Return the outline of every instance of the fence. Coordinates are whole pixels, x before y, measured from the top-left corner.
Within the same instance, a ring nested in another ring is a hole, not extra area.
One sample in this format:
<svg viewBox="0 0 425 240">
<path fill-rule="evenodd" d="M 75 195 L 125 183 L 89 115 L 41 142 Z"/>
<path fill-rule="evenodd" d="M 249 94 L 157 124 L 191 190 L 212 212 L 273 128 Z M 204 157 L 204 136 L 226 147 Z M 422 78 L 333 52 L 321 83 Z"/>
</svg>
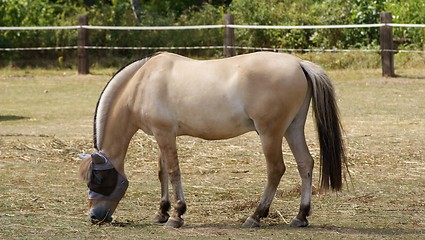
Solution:
<svg viewBox="0 0 425 240">
<path fill-rule="evenodd" d="M 224 25 L 179 26 L 139 26 L 135 27 L 127 26 L 92 26 L 88 25 L 88 17 L 84 15 L 78 16 L 78 26 L 28 27 L 0 27 L 0 31 L 7 30 L 18 30 L 22 31 L 33 30 L 78 30 L 78 41 L 77 46 L 47 47 L 31 48 L 1 48 L 0 51 L 48 50 L 76 49 L 78 58 L 78 74 L 89 74 L 89 58 L 88 49 L 109 49 L 160 50 L 187 49 L 223 49 L 223 53 L 224 57 L 235 56 L 235 49 L 252 50 L 285 51 L 299 51 L 300 49 L 290 49 L 235 46 L 234 39 L 234 29 L 320 29 L 343 28 L 365 28 L 380 27 L 380 47 L 382 70 L 382 76 L 395 77 L 394 62 L 394 53 L 399 50 L 394 49 L 394 45 L 392 35 L 392 27 L 425 27 L 425 24 L 396 24 L 392 23 L 392 17 L 391 13 L 381 13 L 381 23 L 373 24 L 351 25 L 329 25 L 281 26 L 259 25 L 235 25 L 233 15 L 227 14 L 224 15 Z M 198 29 L 212 29 L 214 28 L 220 28 L 224 29 L 223 46 L 205 46 L 183 47 L 130 47 L 88 46 L 89 35 L 88 34 L 89 30 L 130 30 L 134 31 L 155 30 L 175 30 Z M 342 49 L 343 50 L 304 49 L 300 50 L 305 52 L 312 51 L 318 51 L 323 52 L 329 51 L 333 52 L 338 51 L 375 51 L 373 50 L 352 50 Z M 417 51 L 404 51 L 407 52 L 419 52 Z"/>
</svg>

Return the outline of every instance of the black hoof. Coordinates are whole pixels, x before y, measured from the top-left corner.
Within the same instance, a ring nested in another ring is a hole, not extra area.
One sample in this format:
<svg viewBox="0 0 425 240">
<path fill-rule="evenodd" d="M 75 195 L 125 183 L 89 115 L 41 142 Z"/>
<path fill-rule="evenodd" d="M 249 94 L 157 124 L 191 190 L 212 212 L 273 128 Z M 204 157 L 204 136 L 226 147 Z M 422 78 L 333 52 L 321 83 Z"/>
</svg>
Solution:
<svg viewBox="0 0 425 240">
<path fill-rule="evenodd" d="M 153 218 L 153 222 L 158 224 L 162 224 L 167 222 L 170 216 L 169 214 L 157 213 Z"/>
<path fill-rule="evenodd" d="M 170 228 L 179 228 L 184 224 L 184 220 L 182 218 L 178 218 L 170 217 L 167 222 L 166 221 L 165 227 Z"/>
<path fill-rule="evenodd" d="M 251 217 L 248 217 L 242 226 L 242 228 L 256 228 L 260 227 L 260 222 L 257 221 Z"/>
<path fill-rule="evenodd" d="M 295 218 L 291 221 L 290 226 L 293 227 L 306 227 L 310 224 L 309 223 L 307 219 L 303 220 L 299 220 L 298 218 Z"/>
</svg>

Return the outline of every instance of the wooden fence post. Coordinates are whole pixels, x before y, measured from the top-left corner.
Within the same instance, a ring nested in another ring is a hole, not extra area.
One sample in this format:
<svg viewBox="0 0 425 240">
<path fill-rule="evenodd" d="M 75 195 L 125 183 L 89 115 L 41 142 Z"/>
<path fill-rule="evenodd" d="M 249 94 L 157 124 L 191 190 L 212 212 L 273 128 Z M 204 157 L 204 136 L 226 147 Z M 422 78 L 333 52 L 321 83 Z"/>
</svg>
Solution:
<svg viewBox="0 0 425 240">
<path fill-rule="evenodd" d="M 382 75 L 386 77 L 395 77 L 394 62 L 394 52 L 392 32 L 392 27 L 390 26 L 382 26 L 380 29 L 380 39 L 381 57 L 382 71 Z M 391 23 L 392 21 L 392 14 L 388 12 L 382 12 L 380 15 L 380 19 L 381 23 Z"/>
<path fill-rule="evenodd" d="M 225 14 L 224 17 L 224 26 L 225 24 L 224 31 L 224 57 L 230 57 L 235 55 L 234 42 L 234 29 L 232 28 L 227 27 L 227 25 L 231 25 L 234 24 L 234 16 L 231 14 Z"/>
<path fill-rule="evenodd" d="M 88 45 L 88 30 L 80 27 L 78 30 L 78 41 L 77 45 L 78 45 L 77 51 L 78 61 L 78 74 L 89 74 L 89 61 L 88 50 L 84 47 Z M 78 15 L 78 24 L 79 26 L 88 25 L 88 16 L 86 15 Z"/>
</svg>

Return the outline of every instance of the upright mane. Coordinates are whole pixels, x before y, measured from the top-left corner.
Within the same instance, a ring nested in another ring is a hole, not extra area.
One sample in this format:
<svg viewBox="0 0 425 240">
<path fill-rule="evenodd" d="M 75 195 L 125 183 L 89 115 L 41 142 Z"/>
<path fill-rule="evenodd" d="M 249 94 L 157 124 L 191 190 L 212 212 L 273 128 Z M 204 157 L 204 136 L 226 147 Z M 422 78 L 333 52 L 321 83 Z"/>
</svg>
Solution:
<svg viewBox="0 0 425 240">
<path fill-rule="evenodd" d="M 103 134 L 106 120 L 110 108 L 109 107 L 116 94 L 122 85 L 123 84 L 130 80 L 132 76 L 136 73 L 138 69 L 146 63 L 150 58 L 150 57 L 139 60 L 137 60 L 120 69 L 111 79 L 107 84 L 103 90 L 101 94 L 97 103 L 94 118 L 94 136 L 93 134 L 94 142 L 94 148 L 99 151 L 102 147 Z"/>
</svg>

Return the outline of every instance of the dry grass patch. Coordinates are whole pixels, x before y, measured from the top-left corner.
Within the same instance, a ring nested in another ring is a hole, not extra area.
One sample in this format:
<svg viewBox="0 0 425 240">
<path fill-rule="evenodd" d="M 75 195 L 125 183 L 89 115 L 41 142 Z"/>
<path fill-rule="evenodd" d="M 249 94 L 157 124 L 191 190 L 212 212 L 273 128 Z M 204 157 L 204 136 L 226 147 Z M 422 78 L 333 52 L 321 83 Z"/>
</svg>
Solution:
<svg viewBox="0 0 425 240">
<path fill-rule="evenodd" d="M 246 134 L 238 138 L 221 141 L 207 141 L 186 137 L 179 138 L 178 143 L 185 194 L 189 206 L 185 217 L 186 225 L 180 230 L 165 229 L 158 225 L 151 224 L 151 218 L 159 205 L 159 184 L 156 171 L 157 161 L 157 147 L 154 139 L 142 133 L 136 134 L 130 146 L 126 162 L 126 169 L 130 182 L 128 192 L 115 213 L 112 224 L 99 227 L 90 225 L 86 220 L 86 188 L 77 176 L 78 164 L 76 153 L 92 152 L 92 117 L 97 98 L 110 75 L 79 76 L 69 73 L 44 72 L 40 73 L 22 72 L 13 74 L 0 72 L 0 173 L 2 181 L 0 189 L 0 239 L 62 239 L 64 235 L 68 238 L 145 239 L 276 239 L 338 239 L 419 239 L 425 236 L 425 223 L 423 216 L 425 212 L 425 163 L 424 154 L 425 112 L 424 105 L 425 73 L 423 69 L 407 69 L 396 72 L 403 76 L 395 79 L 381 78 L 378 70 L 357 71 L 351 70 L 330 72 L 331 77 L 335 80 L 345 131 L 352 180 L 342 193 L 316 194 L 313 199 L 313 215 L 310 219 L 311 226 L 305 229 L 291 229 L 286 224 L 298 212 L 299 196 L 299 178 L 293 157 L 285 144 L 283 148 L 287 171 L 283 178 L 268 218 L 263 221 L 263 228 L 255 230 L 239 229 L 242 223 L 255 209 L 266 180 L 264 159 L 258 137 L 255 133 Z M 306 129 L 309 147 L 314 157 L 318 156 L 318 147 L 312 122 L 309 117 Z"/>
</svg>

